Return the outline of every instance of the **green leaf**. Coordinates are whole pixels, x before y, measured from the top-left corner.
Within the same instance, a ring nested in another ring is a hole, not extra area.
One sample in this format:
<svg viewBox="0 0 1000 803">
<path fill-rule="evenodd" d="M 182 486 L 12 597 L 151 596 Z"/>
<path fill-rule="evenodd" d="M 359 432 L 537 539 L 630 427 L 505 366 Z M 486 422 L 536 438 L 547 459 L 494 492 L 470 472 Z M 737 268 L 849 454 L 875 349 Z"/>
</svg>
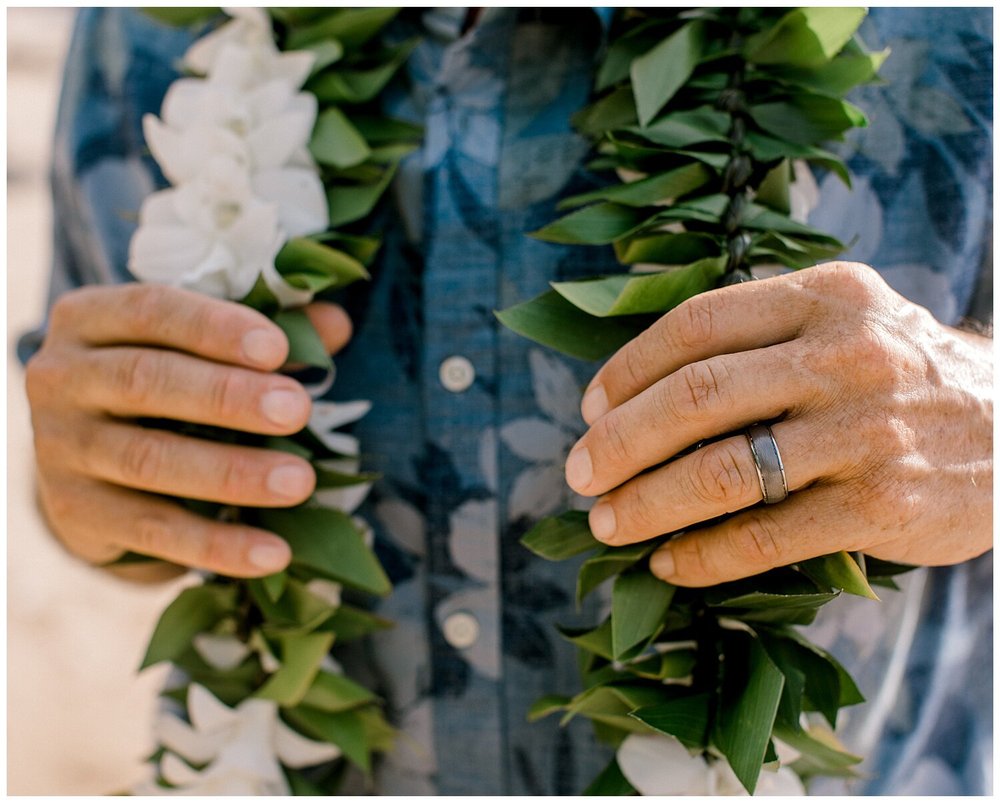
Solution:
<svg viewBox="0 0 1000 803">
<path fill-rule="evenodd" d="M 543 345 L 550 347 L 570 356 L 586 360 L 599 360 L 611 354 L 646 328 L 651 321 L 647 319 L 621 318 L 601 320 L 580 310 L 553 289 L 535 298 L 495 313 L 502 324 L 513 331 Z"/>
<path fill-rule="evenodd" d="M 639 708 L 663 703 L 676 692 L 659 684 L 651 685 L 641 684 L 619 683 L 612 685 L 603 685 L 590 688 L 573 698 L 562 721 L 564 725 L 578 715 L 583 715 L 591 719 L 597 720 L 631 732 L 644 733 L 650 732 L 649 728 L 638 720 L 629 717 L 630 713 Z"/>
<path fill-rule="evenodd" d="M 283 710 L 283 715 L 288 721 L 304 734 L 338 746 L 349 760 L 366 773 L 370 771 L 370 754 L 363 721 L 356 710 L 332 713 L 300 705 L 296 708 Z"/>
<path fill-rule="evenodd" d="M 383 90 L 399 69 L 417 44 L 417 40 L 411 40 L 393 48 L 390 57 L 371 69 L 358 70 L 336 69 L 325 72 L 309 80 L 304 87 L 305 91 L 315 94 L 321 105 L 334 104 L 358 104 L 370 102 Z"/>
<path fill-rule="evenodd" d="M 327 198 L 331 226 L 342 226 L 360 220 L 369 215 L 391 183 L 398 166 L 394 164 L 384 169 L 378 181 L 371 183 L 351 186 L 335 184 L 328 189 Z"/>
<path fill-rule="evenodd" d="M 798 66 L 816 66 L 831 60 L 848 42 L 860 25 L 866 14 L 865 8 L 823 7 L 795 9 L 786 14 L 768 31 L 749 39 L 743 51 L 749 61 L 761 64 L 786 64 Z"/>
<path fill-rule="evenodd" d="M 423 134 L 423 127 L 402 119 L 384 116 L 352 115 L 352 121 L 358 131 L 372 147 L 403 142 L 419 142 Z"/>
<path fill-rule="evenodd" d="M 622 264 L 649 263 L 676 266 L 683 266 L 706 258 L 720 255 L 724 247 L 714 235 L 689 232 L 682 232 L 630 238 L 615 244 L 617 258 Z"/>
<path fill-rule="evenodd" d="M 788 100 L 751 106 L 747 112 L 760 128 L 786 141 L 803 145 L 810 145 L 833 139 L 841 139 L 844 132 L 850 129 L 867 126 L 867 118 L 860 109 L 847 101 L 816 94 L 798 94 Z"/>
<path fill-rule="evenodd" d="M 291 282 L 290 273 L 311 272 L 329 279 L 324 285 L 324 289 L 337 289 L 359 280 L 371 278 L 369 274 L 362 263 L 350 255 L 310 238 L 293 238 L 286 243 L 275 258 L 275 268 Z"/>
<path fill-rule="evenodd" d="M 327 12 L 316 23 L 302 27 L 292 32 L 287 41 L 286 49 L 297 50 L 323 39 L 334 38 L 350 49 L 357 49 L 373 37 L 400 12 L 400 8 L 382 7 L 359 8 L 343 9 L 333 13 Z"/>
<path fill-rule="evenodd" d="M 373 482 L 381 476 L 375 473 L 367 473 L 351 474 L 325 467 L 319 463 L 314 463 L 313 467 L 316 474 L 316 489 L 351 487 Z"/>
<path fill-rule="evenodd" d="M 626 667 L 626 671 L 640 677 L 653 680 L 676 679 L 686 678 L 690 676 L 696 664 L 697 658 L 696 652 L 691 649 L 676 649 L 662 653 L 658 653 L 648 658 L 630 663 Z"/>
<path fill-rule="evenodd" d="M 724 274 L 726 261 L 724 257 L 704 259 L 686 266 L 645 274 L 622 274 L 604 278 L 554 283 L 553 288 L 575 306 L 587 313 L 600 318 L 615 316 L 643 314 L 662 314 L 691 297 L 715 287 L 717 280 Z"/>
<path fill-rule="evenodd" d="M 657 731 L 675 737 L 687 747 L 693 749 L 700 749 L 706 746 L 711 707 L 711 696 L 705 692 L 697 694 L 681 696 L 662 704 L 637 709 L 630 715 Z"/>
<path fill-rule="evenodd" d="M 630 206 L 640 207 L 653 205 L 685 195 L 703 185 L 712 177 L 713 173 L 701 163 L 696 162 L 673 170 L 629 183 L 614 185 L 565 199 L 558 204 L 559 209 L 575 207 L 597 201 L 609 201 Z"/>
<path fill-rule="evenodd" d="M 878 601 L 878 597 L 871 588 L 864 573 L 852 557 L 847 552 L 841 551 L 835 554 L 819 557 L 799 563 L 798 568 L 812 580 L 820 584 L 849 593 Z"/>
<path fill-rule="evenodd" d="M 794 769 L 807 777 L 816 774 L 852 777 L 858 774 L 850 768 L 862 761 L 862 758 L 843 750 L 834 738 L 821 739 L 799 727 L 795 728 L 787 725 L 776 725 L 774 735 L 793 748 L 801 753 L 801 757 L 792 765 Z"/>
<path fill-rule="evenodd" d="M 655 548 L 656 542 L 636 544 L 624 547 L 606 547 L 602 552 L 583 563 L 579 571 L 577 581 L 576 599 L 578 605 L 595 588 L 609 578 L 633 566 Z"/>
<path fill-rule="evenodd" d="M 632 62 L 639 56 L 649 51 L 664 39 L 664 26 L 651 21 L 641 24 L 613 40 L 598 70 L 595 82 L 595 89 L 599 92 L 629 77 Z"/>
<path fill-rule="evenodd" d="M 589 526 L 587 511 L 566 511 L 555 517 L 544 518 L 521 539 L 521 544 L 538 556 L 548 560 L 563 560 L 603 545 L 592 536 Z"/>
<path fill-rule="evenodd" d="M 790 214 L 791 209 L 789 189 L 792 178 L 791 163 L 786 159 L 782 161 L 767 174 L 758 187 L 755 198 L 758 203 L 771 208 L 785 215 Z"/>
<path fill-rule="evenodd" d="M 630 72 L 640 125 L 646 126 L 685 83 L 701 58 L 704 47 L 704 29 L 700 22 L 694 21 L 687 24 L 643 55 L 632 62 Z"/>
<path fill-rule="evenodd" d="M 717 602 L 709 602 L 710 606 L 717 609 L 735 609 L 762 610 L 780 608 L 819 607 L 837 597 L 839 593 L 825 592 L 807 594 L 780 594 L 761 592 L 753 592 Z"/>
<path fill-rule="evenodd" d="M 851 187 L 850 176 L 844 163 L 833 154 L 829 152 L 813 146 L 794 143 L 771 137 L 757 132 L 752 131 L 747 134 L 746 142 L 750 147 L 752 155 L 760 161 L 767 162 L 787 158 L 800 158 L 823 166 L 835 173 L 847 187 Z"/>
<path fill-rule="evenodd" d="M 392 621 L 355 607 L 342 603 L 331 618 L 321 628 L 328 629 L 336 633 L 338 644 L 356 640 L 375 632 L 393 627 Z"/>
<path fill-rule="evenodd" d="M 255 694 L 256 698 L 273 700 L 284 706 L 295 706 L 301 702 L 319 671 L 321 661 L 329 651 L 334 639 L 333 633 L 283 634 L 279 639 L 281 646 L 281 666 Z"/>
<path fill-rule="evenodd" d="M 174 660 L 188 648 L 196 634 L 208 631 L 224 616 L 235 611 L 237 587 L 233 585 L 208 584 L 185 589 L 178 596 L 162 613 L 152 635 L 140 668 L 140 670 L 160 662 Z"/>
<path fill-rule="evenodd" d="M 314 61 L 310 72 L 310 76 L 317 74 L 327 67 L 341 60 L 344 55 L 344 47 L 337 39 L 326 39 L 309 45 L 302 49 L 312 52 L 314 55 Z"/>
<path fill-rule="evenodd" d="M 619 659 L 631 648 L 646 641 L 659 631 L 674 594 L 676 587 L 656 577 L 645 567 L 619 576 L 615 581 L 612 592 L 612 650 L 615 659 Z"/>
<path fill-rule="evenodd" d="M 692 110 L 673 112 L 658 119 L 651 124 L 644 127 L 634 127 L 626 129 L 653 143 L 670 148 L 683 148 L 697 143 L 708 142 L 728 142 L 727 135 L 731 120 L 729 115 L 710 106 L 703 106 Z"/>
<path fill-rule="evenodd" d="M 581 794 L 585 796 L 626 796 L 638 794 L 635 789 L 623 774 L 615 757 L 610 762 Z"/>
<path fill-rule="evenodd" d="M 282 310 L 275 315 L 273 320 L 284 332 L 289 342 L 288 363 L 299 363 L 320 368 L 329 369 L 332 365 L 331 359 L 322 340 L 306 314 L 301 310 Z"/>
<path fill-rule="evenodd" d="M 644 220 L 645 216 L 642 212 L 625 205 L 605 202 L 593 205 L 573 212 L 531 233 L 532 237 L 554 243 L 599 245 L 610 243 L 630 233 Z"/>
<path fill-rule="evenodd" d="M 370 690 L 342 675 L 336 675 L 321 671 L 315 677 L 310 687 L 300 701 L 303 705 L 323 711 L 333 713 L 352 709 L 376 701 L 376 697 Z"/>
<path fill-rule="evenodd" d="M 810 89 L 821 94 L 842 96 L 855 86 L 871 81 L 891 51 L 887 48 L 879 52 L 860 54 L 842 54 L 827 64 L 815 69 L 801 69 L 791 68 L 772 71 L 772 74 L 789 83 Z"/>
<path fill-rule="evenodd" d="M 837 247 L 842 247 L 839 241 L 810 226 L 795 221 L 775 211 L 759 205 L 751 203 L 746 206 L 743 224 L 745 228 L 790 234 L 813 239 L 818 242 Z"/>
<path fill-rule="evenodd" d="M 537 699 L 529 709 L 527 717 L 529 722 L 534 722 L 556 712 L 565 709 L 570 702 L 572 698 L 564 695 L 550 694 Z"/>
<path fill-rule="evenodd" d="M 628 86 L 622 86 L 573 115 L 571 122 L 578 131 L 586 136 L 594 138 L 602 136 L 605 132 L 634 125 L 638 121 L 632 89 Z"/>
<path fill-rule="evenodd" d="M 300 580 L 288 578 L 283 592 L 277 599 L 273 598 L 268 584 L 262 579 L 247 580 L 247 587 L 265 618 L 265 627 L 271 630 L 276 629 L 283 632 L 307 633 L 315 629 L 333 614 L 335 607 L 310 592 Z"/>
<path fill-rule="evenodd" d="M 738 634 L 744 638 L 730 638 L 731 648 L 725 651 L 722 690 L 719 713 L 715 721 L 713 740 L 715 745 L 726 757 L 735 774 L 749 794 L 753 794 L 771 735 L 784 683 L 784 676 L 771 660 L 757 639 Z M 739 642 L 742 648 L 734 649 Z"/>
<path fill-rule="evenodd" d="M 349 515 L 340 511 L 324 508 L 298 507 L 285 509 L 261 509 L 256 512 L 262 526 L 284 537 L 293 551 L 292 566 L 309 570 L 357 589 L 381 596 L 387 595 L 391 590 L 391 585 L 373 552 L 367 547 L 361 534 Z"/>
<path fill-rule="evenodd" d="M 222 11 L 221 7 L 142 7 L 142 13 L 160 22 L 177 27 L 191 27 L 208 21 L 221 15 Z"/>
<path fill-rule="evenodd" d="M 309 145 L 309 150 L 318 163 L 344 168 L 363 163 L 371 153 L 369 146 L 361 135 L 339 108 L 329 106 L 319 115 Z"/>
<path fill-rule="evenodd" d="M 272 602 L 276 602 L 285 592 L 289 578 L 287 572 L 282 571 L 260 578 L 260 582 L 264 589 L 268 597 Z"/>
<path fill-rule="evenodd" d="M 611 618 L 609 617 L 596 628 L 577 630 L 566 628 L 558 628 L 562 635 L 581 649 L 599 656 L 608 660 L 613 660 L 612 645 Z"/>
</svg>

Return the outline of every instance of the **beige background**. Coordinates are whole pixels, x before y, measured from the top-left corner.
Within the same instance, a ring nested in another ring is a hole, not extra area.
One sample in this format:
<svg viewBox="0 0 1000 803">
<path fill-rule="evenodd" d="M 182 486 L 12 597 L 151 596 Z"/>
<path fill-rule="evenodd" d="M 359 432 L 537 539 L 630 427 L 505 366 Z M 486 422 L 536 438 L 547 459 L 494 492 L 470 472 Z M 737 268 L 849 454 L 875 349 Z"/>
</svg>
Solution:
<svg viewBox="0 0 1000 803">
<path fill-rule="evenodd" d="M 74 12 L 63 9 L 7 9 L 7 56 L 8 218 L 7 223 L 8 429 L 7 526 L 8 586 L 7 676 L 8 794 L 100 794 L 124 790 L 146 773 L 142 760 L 152 749 L 150 730 L 156 692 L 164 676 L 161 667 L 136 676 L 147 638 L 160 611 L 174 595 L 177 585 L 142 587 L 111 578 L 66 556 L 47 532 L 34 507 L 30 420 L 23 388 L 24 372 L 13 353 L 17 335 L 40 321 L 48 279 L 50 217 L 46 178 L 60 72 Z"/>
</svg>

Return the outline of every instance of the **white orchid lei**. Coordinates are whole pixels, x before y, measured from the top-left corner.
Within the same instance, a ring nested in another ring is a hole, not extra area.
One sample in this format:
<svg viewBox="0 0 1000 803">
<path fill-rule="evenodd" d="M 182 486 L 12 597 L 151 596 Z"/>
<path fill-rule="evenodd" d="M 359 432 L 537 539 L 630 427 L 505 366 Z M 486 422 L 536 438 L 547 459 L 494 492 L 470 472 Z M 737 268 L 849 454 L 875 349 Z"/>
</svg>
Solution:
<svg viewBox="0 0 1000 803">
<path fill-rule="evenodd" d="M 573 120 L 599 149 L 593 168 L 615 171 L 622 181 L 563 202 L 581 208 L 534 234 L 552 242 L 613 245 L 628 274 L 558 284 L 541 297 L 498 314 L 503 324 L 540 343 L 584 359 L 601 359 L 682 300 L 724 282 L 750 279 L 750 269 L 766 263 L 799 268 L 837 253 L 841 244 L 795 219 L 789 185 L 805 159 L 848 178 L 842 163 L 818 145 L 865 120 L 841 95 L 873 76 L 887 53 L 869 54 L 853 35 L 865 13 L 859 9 L 738 9 L 622 10 L 596 80 L 596 101 Z M 170 86 L 160 115 L 143 121 L 148 145 L 172 186 L 144 202 L 128 265 L 136 277 L 242 301 L 270 314 L 289 336 L 292 360 L 333 369 L 300 308 L 318 292 L 361 279 L 379 243 L 342 227 L 364 222 L 420 133 L 406 123 L 379 116 L 377 97 L 409 54 L 412 42 L 386 49 L 374 40 L 398 9 L 227 9 L 231 20 L 197 41 L 184 57 L 189 76 Z M 611 614 L 596 628 L 563 633 L 580 648 L 584 691 L 540 699 L 530 715 L 586 716 L 617 754 L 586 791 L 590 794 L 803 794 L 802 776 L 849 773 L 860 759 L 845 752 L 831 735 L 838 709 L 863 700 L 838 662 L 794 630 L 842 591 L 874 597 L 869 582 L 889 586 L 900 568 L 841 553 L 713 589 L 676 589 L 651 577 L 645 562 L 659 541 L 622 548 L 604 547 L 590 535 L 584 512 L 546 518 L 523 539 L 528 549 L 555 561 L 590 552 L 579 573 L 578 599 L 613 579 Z M 368 772 L 373 752 L 389 749 L 392 733 L 372 692 L 344 676 L 329 649 L 388 624 L 347 600 L 348 593 L 388 594 L 389 582 L 371 551 L 371 529 L 353 514 L 373 479 L 359 474 L 358 441 L 333 429 L 363 417 L 370 404 L 317 402 L 308 428 L 293 438 L 265 438 L 260 445 L 293 451 L 314 462 L 319 488 L 308 504 L 287 510 L 225 510 L 286 537 L 294 553 L 290 570 L 255 582 L 212 577 L 184 592 L 163 614 L 143 665 L 170 660 L 185 679 L 166 693 L 181 715 L 165 712 L 158 722 L 158 778 L 136 791 L 173 794 L 328 794 L 347 760 Z M 200 23 L 211 9 L 157 11 L 157 15 L 177 24 Z M 199 435 L 232 439 L 233 433 L 196 428 Z"/>
</svg>

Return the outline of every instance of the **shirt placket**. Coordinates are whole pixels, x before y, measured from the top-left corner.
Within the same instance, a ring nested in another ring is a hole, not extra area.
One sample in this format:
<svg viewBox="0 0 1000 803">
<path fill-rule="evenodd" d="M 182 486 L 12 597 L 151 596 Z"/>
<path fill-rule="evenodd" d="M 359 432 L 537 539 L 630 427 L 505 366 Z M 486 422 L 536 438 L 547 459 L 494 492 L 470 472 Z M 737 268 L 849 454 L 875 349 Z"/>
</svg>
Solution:
<svg viewBox="0 0 1000 803">
<path fill-rule="evenodd" d="M 499 532 L 495 494 L 488 477 L 489 442 L 497 419 L 497 342 L 494 318 L 501 261 L 497 198 L 504 61 L 512 25 L 502 18 L 445 47 L 426 118 L 425 146 L 424 221 L 425 265 L 423 303 L 422 397 L 428 453 L 422 480 L 427 494 L 429 614 L 435 749 L 439 761 L 438 793 L 443 795 L 501 793 L 505 787 L 502 756 L 506 729 L 502 704 Z"/>
</svg>

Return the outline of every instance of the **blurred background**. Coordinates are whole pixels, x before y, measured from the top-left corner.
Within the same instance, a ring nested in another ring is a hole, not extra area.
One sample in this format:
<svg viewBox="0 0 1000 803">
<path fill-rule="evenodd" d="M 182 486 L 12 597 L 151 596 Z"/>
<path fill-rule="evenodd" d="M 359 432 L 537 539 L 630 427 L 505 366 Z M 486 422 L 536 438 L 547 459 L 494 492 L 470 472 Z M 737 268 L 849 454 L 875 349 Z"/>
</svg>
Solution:
<svg viewBox="0 0 1000 803">
<path fill-rule="evenodd" d="M 30 418 L 24 394 L 24 371 L 13 352 L 18 335 L 41 321 L 49 271 L 51 218 L 47 177 L 61 70 L 74 15 L 72 9 L 7 8 L 7 612 L 7 794 L 90 795 L 124 791 L 147 773 L 142 760 L 152 751 L 151 725 L 157 691 L 165 676 L 162 666 L 136 675 L 147 639 L 160 613 L 177 592 L 177 583 L 149 586 L 131 584 L 79 563 L 67 555 L 48 533 L 35 507 Z"/>
</svg>

